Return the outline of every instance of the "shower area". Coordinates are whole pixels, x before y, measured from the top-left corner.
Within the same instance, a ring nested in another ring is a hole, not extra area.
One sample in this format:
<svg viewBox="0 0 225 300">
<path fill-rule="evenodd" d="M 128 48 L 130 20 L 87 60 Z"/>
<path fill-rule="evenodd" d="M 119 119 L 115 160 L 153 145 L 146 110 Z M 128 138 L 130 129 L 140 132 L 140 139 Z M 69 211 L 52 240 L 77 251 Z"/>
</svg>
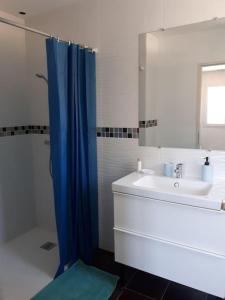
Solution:
<svg viewBox="0 0 225 300">
<path fill-rule="evenodd" d="M 0 99 L 1 103 L 0 118 L 0 300 L 22 300 L 29 299 L 53 279 L 57 269 L 59 261 L 55 219 L 53 191 L 51 173 L 49 137 L 48 92 L 45 40 L 43 36 L 0 22 Z M 0 16 L 24 26 L 24 21 L 19 18 L 0 12 Z"/>
</svg>

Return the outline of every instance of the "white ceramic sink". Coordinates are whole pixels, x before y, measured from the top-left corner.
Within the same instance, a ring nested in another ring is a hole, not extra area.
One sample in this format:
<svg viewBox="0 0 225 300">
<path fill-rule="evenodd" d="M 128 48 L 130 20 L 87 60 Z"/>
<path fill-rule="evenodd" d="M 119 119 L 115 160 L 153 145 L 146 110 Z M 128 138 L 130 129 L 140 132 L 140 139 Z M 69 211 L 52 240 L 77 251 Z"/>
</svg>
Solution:
<svg viewBox="0 0 225 300">
<path fill-rule="evenodd" d="M 209 184 L 199 180 L 195 179 L 184 179 L 170 178 L 161 176 L 153 175 L 148 175 L 141 173 L 134 172 L 116 181 L 112 184 L 113 192 L 125 193 L 142 197 L 171 202 L 187 205 L 216 210 L 220 210 L 225 200 L 225 182 L 221 182 L 216 184 Z"/>
<path fill-rule="evenodd" d="M 204 182 L 193 180 L 187 180 L 183 179 L 171 178 L 159 176 L 154 176 L 150 175 L 152 176 L 145 176 L 138 180 L 134 182 L 134 185 L 141 187 L 144 187 L 149 188 L 154 190 L 158 190 L 162 192 L 166 192 L 178 194 L 194 195 L 199 196 L 204 196 L 208 195 L 212 187 L 212 185 Z"/>
</svg>

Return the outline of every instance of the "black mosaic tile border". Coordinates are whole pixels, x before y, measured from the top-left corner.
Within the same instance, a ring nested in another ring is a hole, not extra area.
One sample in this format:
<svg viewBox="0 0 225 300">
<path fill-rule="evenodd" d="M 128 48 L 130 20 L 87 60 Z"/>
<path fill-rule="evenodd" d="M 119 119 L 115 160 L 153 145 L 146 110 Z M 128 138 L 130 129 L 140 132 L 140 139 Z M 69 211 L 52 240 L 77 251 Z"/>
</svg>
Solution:
<svg viewBox="0 0 225 300">
<path fill-rule="evenodd" d="M 96 136 L 98 137 L 111 138 L 125 138 L 138 139 L 139 137 L 139 129 L 141 128 L 145 128 L 157 126 L 157 120 L 154 120 L 150 121 L 140 121 L 139 124 L 139 128 L 115 127 L 97 127 L 96 132 Z M 49 126 L 43 125 L 27 125 L 23 126 L 5 127 L 0 127 L 0 137 L 13 136 L 19 135 L 36 134 L 49 134 Z"/>
<path fill-rule="evenodd" d="M 30 127 L 29 129 L 31 134 L 49 134 L 49 126 L 43 125 L 31 125 L 28 127 Z"/>
<path fill-rule="evenodd" d="M 49 134 L 49 126 L 43 125 L 28 125 L 24 126 L 4 127 L 0 127 L 0 137 L 13 136 L 19 135 L 36 134 Z M 132 128 L 102 127 L 98 127 L 96 130 L 96 137 L 117 138 L 139 138 L 139 128 Z"/>
<path fill-rule="evenodd" d="M 33 125 L 27 125 L 23 126 L 5 127 L 0 127 L 0 137 L 11 136 L 21 135 L 32 134 L 49 134 L 49 126 Z"/>
<path fill-rule="evenodd" d="M 145 128 L 154 127 L 158 126 L 158 120 L 156 119 L 154 120 L 140 121 L 139 122 L 139 128 Z"/>
<path fill-rule="evenodd" d="M 97 137 L 116 138 L 139 138 L 139 128 L 130 128 L 112 127 L 97 127 Z"/>
</svg>

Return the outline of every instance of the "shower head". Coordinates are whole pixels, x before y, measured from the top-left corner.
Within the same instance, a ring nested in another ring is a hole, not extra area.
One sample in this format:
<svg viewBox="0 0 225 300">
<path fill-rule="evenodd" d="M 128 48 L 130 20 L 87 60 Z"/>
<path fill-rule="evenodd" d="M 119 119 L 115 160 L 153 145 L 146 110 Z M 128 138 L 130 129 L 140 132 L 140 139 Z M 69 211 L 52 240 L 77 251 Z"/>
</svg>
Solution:
<svg viewBox="0 0 225 300">
<path fill-rule="evenodd" d="M 43 79 L 48 85 L 48 80 L 44 75 L 40 73 L 36 73 L 35 76 L 38 78 Z"/>
</svg>

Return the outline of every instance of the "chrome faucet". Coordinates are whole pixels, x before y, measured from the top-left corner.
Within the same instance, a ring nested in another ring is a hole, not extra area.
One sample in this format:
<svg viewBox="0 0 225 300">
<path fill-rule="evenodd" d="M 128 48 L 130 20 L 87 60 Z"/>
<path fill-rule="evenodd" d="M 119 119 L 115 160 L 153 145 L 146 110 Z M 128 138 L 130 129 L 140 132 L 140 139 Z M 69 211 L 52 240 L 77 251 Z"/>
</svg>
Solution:
<svg viewBox="0 0 225 300">
<path fill-rule="evenodd" d="M 176 178 L 182 178 L 183 176 L 183 164 L 182 163 L 178 163 L 176 166 L 175 170 L 174 171 L 176 175 Z"/>
</svg>

